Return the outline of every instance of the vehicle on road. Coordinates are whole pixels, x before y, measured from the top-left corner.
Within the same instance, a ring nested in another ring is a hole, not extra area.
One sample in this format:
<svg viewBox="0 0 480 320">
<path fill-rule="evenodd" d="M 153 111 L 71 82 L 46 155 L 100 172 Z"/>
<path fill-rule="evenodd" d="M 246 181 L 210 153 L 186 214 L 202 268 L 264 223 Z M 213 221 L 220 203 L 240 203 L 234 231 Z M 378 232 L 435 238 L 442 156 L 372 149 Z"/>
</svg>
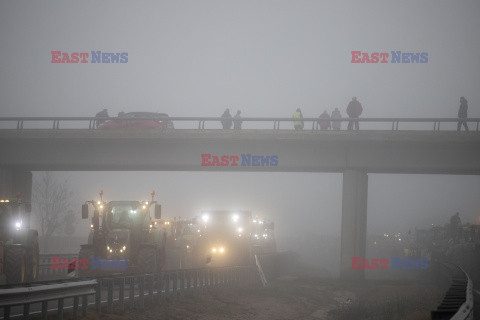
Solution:
<svg viewBox="0 0 480 320">
<path fill-rule="evenodd" d="M 31 204 L 22 201 L 18 193 L 15 199 L 0 199 L 0 283 L 7 283 L 7 284 L 31 282 L 38 279 L 39 269 L 39 252 L 38 231 L 30 228 L 30 222 Z"/>
<path fill-rule="evenodd" d="M 164 119 L 169 116 L 165 113 L 143 112 L 130 112 L 124 114 L 116 120 L 110 120 L 106 121 L 99 126 L 98 129 L 164 129 L 173 129 L 174 127 L 172 121 Z M 145 118 L 150 118 L 146 121 Z"/>
<path fill-rule="evenodd" d="M 194 265 L 194 254 L 197 249 L 199 234 L 199 228 L 194 219 L 183 219 L 180 218 L 176 218 L 165 220 L 164 224 L 166 228 L 167 236 L 166 254 L 168 258 L 166 262 L 166 269 L 179 269 L 192 268 Z"/>
<path fill-rule="evenodd" d="M 82 218 L 86 220 L 89 216 L 88 208 L 90 204 L 94 208 L 90 231 L 87 244 L 81 246 L 78 258 L 80 262 L 86 259 L 90 260 L 88 268 L 78 268 L 78 276 L 94 276 L 112 272 L 131 273 L 152 273 L 162 271 L 165 266 L 165 255 L 166 235 L 164 226 L 158 221 L 161 217 L 161 206 L 153 200 L 155 192 L 151 192 L 151 201 L 116 201 L 104 202 L 102 196 L 104 192 L 100 191 L 100 201 L 87 201 L 82 207 Z M 102 270 L 98 268 L 93 268 L 93 258 L 96 262 L 100 260 L 115 261 L 127 261 L 129 267 L 112 270 Z M 154 217 L 152 220 L 151 211 L 152 206 L 154 210 Z"/>
<path fill-rule="evenodd" d="M 256 254 L 261 254 L 276 253 L 276 243 L 274 231 L 274 223 L 258 217 L 257 215 L 252 221 L 252 230 L 253 252 Z"/>
<path fill-rule="evenodd" d="M 247 265 L 253 263 L 252 246 L 252 216 L 250 211 L 238 211 L 218 210 L 216 211 L 202 212 L 201 217 L 197 218 L 200 226 L 198 243 L 194 254 L 196 258 L 196 266 L 200 267 L 205 265 L 218 266 L 224 266 Z"/>
</svg>

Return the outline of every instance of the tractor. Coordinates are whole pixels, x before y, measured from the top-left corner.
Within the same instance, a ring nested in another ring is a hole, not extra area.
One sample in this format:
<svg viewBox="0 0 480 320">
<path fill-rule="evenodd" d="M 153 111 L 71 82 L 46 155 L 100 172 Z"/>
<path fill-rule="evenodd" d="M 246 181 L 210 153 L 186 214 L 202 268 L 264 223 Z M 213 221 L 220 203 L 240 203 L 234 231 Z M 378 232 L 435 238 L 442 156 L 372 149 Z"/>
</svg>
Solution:
<svg viewBox="0 0 480 320">
<path fill-rule="evenodd" d="M 154 199 L 154 191 L 151 192 L 151 201 L 103 201 L 103 191 L 100 191 L 100 201 L 87 201 L 82 207 L 82 219 L 89 219 L 89 205 L 93 207 L 93 216 L 91 220 L 91 228 L 88 239 L 88 244 L 82 245 L 78 257 L 80 264 L 78 268 L 78 277 L 88 277 L 118 272 L 125 273 L 153 273 L 161 271 L 165 266 L 165 255 L 166 233 L 163 225 L 157 222 L 161 217 L 161 207 Z M 112 261 L 119 261 L 127 262 L 128 268 L 104 268 L 112 265 Z M 88 268 L 83 268 L 82 261 L 88 260 Z M 154 210 L 154 220 L 151 216 L 152 206 Z M 93 262 L 101 260 L 103 264 Z"/>
<path fill-rule="evenodd" d="M 251 212 L 247 211 L 237 211 L 215 210 L 217 211 L 202 212 L 201 217 L 197 219 L 200 226 L 198 230 L 199 236 L 195 250 L 194 259 L 196 266 L 210 265 L 211 266 L 223 266 L 248 265 L 253 263 L 252 246 L 252 219 Z"/>
<path fill-rule="evenodd" d="M 37 230 L 30 229 L 30 222 L 31 204 L 22 201 L 18 193 L 15 199 L 0 199 L 0 283 L 14 284 L 15 283 L 26 283 L 34 281 L 38 279 L 39 271 L 39 247 L 38 234 Z"/>
</svg>

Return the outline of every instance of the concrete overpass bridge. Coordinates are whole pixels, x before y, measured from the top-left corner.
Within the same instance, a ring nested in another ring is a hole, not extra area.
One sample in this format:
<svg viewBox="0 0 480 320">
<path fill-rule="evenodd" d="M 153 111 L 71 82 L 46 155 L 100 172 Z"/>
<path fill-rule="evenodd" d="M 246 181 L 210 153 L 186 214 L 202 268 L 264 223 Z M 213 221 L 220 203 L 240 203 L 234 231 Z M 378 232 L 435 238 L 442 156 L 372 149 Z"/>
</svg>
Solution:
<svg viewBox="0 0 480 320">
<path fill-rule="evenodd" d="M 316 131 L 314 125 L 307 131 L 279 130 L 240 130 L 177 129 L 165 131 L 95 130 L 90 129 L 57 129 L 54 124 L 53 129 L 4 129 L 0 129 L 0 195 L 10 196 L 19 191 L 29 197 L 31 193 L 31 171 L 185 171 L 238 172 L 335 172 L 343 173 L 342 217 L 341 228 L 341 276 L 346 277 L 363 277 L 363 270 L 351 270 L 351 257 L 365 257 L 366 246 L 368 173 L 386 173 L 480 175 L 480 131 L 471 132 L 439 131 L 434 123 L 435 131 L 399 131 L 392 125 L 393 130 L 346 131 Z M 310 121 L 315 124 L 316 118 Z"/>
</svg>

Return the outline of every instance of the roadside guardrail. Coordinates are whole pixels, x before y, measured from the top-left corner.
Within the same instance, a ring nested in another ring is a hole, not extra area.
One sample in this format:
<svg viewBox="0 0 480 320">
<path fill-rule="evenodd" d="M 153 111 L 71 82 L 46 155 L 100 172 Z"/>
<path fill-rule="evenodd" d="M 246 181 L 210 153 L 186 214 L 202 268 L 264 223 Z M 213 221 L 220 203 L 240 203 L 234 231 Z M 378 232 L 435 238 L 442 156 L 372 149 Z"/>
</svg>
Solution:
<svg viewBox="0 0 480 320">
<path fill-rule="evenodd" d="M 449 319 L 454 320 L 473 320 L 473 306 L 474 302 L 473 297 L 473 284 L 469 276 L 463 269 L 456 265 L 449 263 L 444 263 L 443 266 L 451 277 L 451 284 L 445 295 L 443 300 L 436 310 L 431 311 L 431 320 L 438 320 Z"/>
<path fill-rule="evenodd" d="M 220 117 L 141 117 L 136 118 L 114 117 L 14 117 L 0 117 L 0 123 L 16 123 L 16 127 L 17 131 L 23 131 L 25 123 L 30 122 L 39 123 L 43 122 L 51 123 L 51 129 L 56 130 L 60 130 L 60 123 L 75 123 L 77 129 L 95 129 L 97 121 L 108 121 L 125 122 L 125 129 L 130 130 L 132 121 L 153 120 L 184 122 L 198 122 L 197 130 L 205 130 L 205 123 L 219 123 L 224 119 Z M 400 123 L 405 124 L 411 124 L 426 123 L 434 126 L 431 131 L 440 131 L 440 124 L 457 124 L 460 118 L 401 118 L 359 118 L 354 120 L 363 123 L 378 123 L 388 124 L 389 126 L 372 130 L 387 130 L 391 123 L 391 130 L 396 131 L 400 130 Z M 292 122 L 300 121 L 292 117 L 246 117 L 241 119 L 243 123 L 257 122 L 262 122 L 273 123 L 273 130 L 280 130 L 280 123 L 289 123 L 289 129 L 293 130 Z M 321 119 L 317 117 L 307 117 L 300 120 L 305 123 L 311 123 L 311 131 L 319 131 L 319 121 L 327 121 L 343 123 L 347 123 L 353 119 L 348 118 L 328 119 Z M 476 126 L 471 128 L 471 130 L 479 131 L 480 122 L 480 118 L 461 119 L 469 124 L 473 124 Z M 178 130 L 176 129 L 166 129 L 169 130 Z M 426 132 L 431 130 L 422 130 Z"/>
<path fill-rule="evenodd" d="M 74 318 L 78 317 L 79 299 L 82 298 L 82 314 L 85 316 L 87 312 L 88 302 L 88 296 L 95 294 L 95 288 L 97 285 L 97 280 L 79 280 L 61 283 L 43 284 L 37 284 L 33 283 L 18 287 L 6 288 L 0 289 L 0 306 L 4 311 L 4 319 L 9 320 L 11 316 L 12 307 L 19 306 L 23 307 L 22 319 L 27 319 L 31 316 L 30 307 L 32 304 L 41 303 L 41 311 L 35 313 L 40 313 L 42 319 L 47 319 L 48 311 L 48 303 L 52 301 L 57 301 L 57 314 L 60 320 L 63 318 L 63 314 L 64 300 L 68 298 L 74 298 L 74 303 L 73 310 Z"/>
<path fill-rule="evenodd" d="M 93 279 L 59 280 L 49 283 L 45 281 L 17 286 L 0 286 L 0 307 L 4 314 L 3 319 L 28 319 L 34 316 L 39 316 L 43 319 L 47 319 L 48 314 L 57 314 L 57 319 L 62 320 L 65 310 L 72 310 L 74 319 L 79 318 L 79 305 L 81 297 L 81 314 L 85 317 L 88 308 L 94 308 L 99 313 L 125 312 L 126 307 L 131 310 L 135 307 L 144 310 L 146 302 L 153 302 L 162 299 L 176 299 L 188 293 L 196 295 L 212 288 L 230 288 L 261 285 L 256 266 L 249 266 L 223 267 L 174 270 L 151 274 L 113 275 Z M 41 303 L 41 310 L 34 310 L 32 305 Z M 57 301 L 48 309 L 50 301 Z M 73 303 L 69 302 L 73 297 Z"/>
</svg>

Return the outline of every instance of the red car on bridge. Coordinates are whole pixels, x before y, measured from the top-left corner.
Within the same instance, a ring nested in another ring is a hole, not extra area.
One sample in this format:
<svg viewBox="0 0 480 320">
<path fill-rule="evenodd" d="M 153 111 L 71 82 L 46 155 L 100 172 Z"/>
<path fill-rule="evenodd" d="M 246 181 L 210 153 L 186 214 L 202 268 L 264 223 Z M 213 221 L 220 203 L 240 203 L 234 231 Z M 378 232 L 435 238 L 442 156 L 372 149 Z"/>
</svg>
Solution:
<svg viewBox="0 0 480 320">
<path fill-rule="evenodd" d="M 173 129 L 174 127 L 172 121 L 162 119 L 168 117 L 168 115 L 164 113 L 144 112 L 129 112 L 119 117 L 118 120 L 110 120 L 106 121 L 99 126 L 98 129 L 162 129 Z M 145 118 L 152 118 L 150 119 L 145 120 Z"/>
</svg>

